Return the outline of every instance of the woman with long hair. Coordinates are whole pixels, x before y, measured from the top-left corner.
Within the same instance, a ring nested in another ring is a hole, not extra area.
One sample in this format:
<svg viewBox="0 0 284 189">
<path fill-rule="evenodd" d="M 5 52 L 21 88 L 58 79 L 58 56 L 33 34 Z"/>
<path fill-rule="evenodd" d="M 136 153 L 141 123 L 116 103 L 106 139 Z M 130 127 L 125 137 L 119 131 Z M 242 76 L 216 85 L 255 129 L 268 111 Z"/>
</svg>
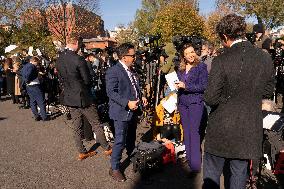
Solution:
<svg viewBox="0 0 284 189">
<path fill-rule="evenodd" d="M 11 58 L 7 58 L 4 63 L 4 70 L 6 77 L 7 94 L 11 95 L 12 101 L 13 104 L 18 103 L 18 99 L 16 99 L 15 94 L 15 75 L 16 75 L 13 71 L 13 60 Z"/>
<path fill-rule="evenodd" d="M 204 107 L 203 94 L 206 88 L 208 79 L 208 73 L 206 64 L 200 61 L 200 57 L 199 57 L 201 49 L 199 46 L 193 43 L 186 43 L 183 47 L 180 53 L 180 65 L 177 74 L 179 78 L 179 82 L 176 83 L 176 87 L 178 90 L 178 109 L 180 113 L 184 134 L 184 142 L 186 150 L 186 154 L 187 162 L 191 171 L 189 176 L 194 176 L 201 171 L 201 155 L 200 138 L 199 129 L 203 113 Z"/>
</svg>

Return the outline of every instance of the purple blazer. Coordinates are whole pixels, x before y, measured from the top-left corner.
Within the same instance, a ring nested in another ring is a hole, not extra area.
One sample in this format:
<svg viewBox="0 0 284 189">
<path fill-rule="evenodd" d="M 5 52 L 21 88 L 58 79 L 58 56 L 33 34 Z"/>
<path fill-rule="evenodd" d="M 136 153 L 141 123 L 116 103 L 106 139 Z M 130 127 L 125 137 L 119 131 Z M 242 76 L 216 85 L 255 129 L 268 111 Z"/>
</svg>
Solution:
<svg viewBox="0 0 284 189">
<path fill-rule="evenodd" d="M 185 83 L 185 89 L 180 89 L 178 92 L 178 105 L 183 105 L 198 104 L 203 103 L 203 95 L 207 85 L 208 81 L 208 75 L 207 66 L 205 63 L 201 62 L 195 67 L 191 68 L 191 70 L 187 73 L 178 71 L 177 73 L 179 80 Z"/>
</svg>

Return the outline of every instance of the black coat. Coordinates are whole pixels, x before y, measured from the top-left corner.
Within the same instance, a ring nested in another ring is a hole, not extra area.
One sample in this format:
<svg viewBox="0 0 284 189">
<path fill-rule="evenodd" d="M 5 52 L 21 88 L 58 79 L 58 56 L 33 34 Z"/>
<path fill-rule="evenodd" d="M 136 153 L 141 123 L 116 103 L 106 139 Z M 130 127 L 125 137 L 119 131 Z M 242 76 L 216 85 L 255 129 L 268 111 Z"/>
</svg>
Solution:
<svg viewBox="0 0 284 189">
<path fill-rule="evenodd" d="M 16 73 L 15 73 L 9 69 L 6 71 L 5 72 L 6 77 L 7 89 L 7 93 L 10 94 L 14 94 L 15 92 L 15 79 Z"/>
<path fill-rule="evenodd" d="M 91 93 L 90 94 L 91 79 L 88 67 L 86 62 L 83 57 L 79 56 L 74 52 L 70 50 L 64 50 L 59 56 L 56 63 L 56 67 L 58 71 L 59 78 L 62 85 L 62 92 L 61 97 L 63 105 L 74 107 L 85 107 L 89 106 L 93 103 Z"/>
<path fill-rule="evenodd" d="M 248 42 L 241 42 L 234 45 L 219 56 L 213 59 L 211 72 L 209 78 L 208 86 L 204 96 L 207 104 L 214 107 L 209 117 L 208 126 L 205 139 L 205 151 L 212 154 L 226 158 L 255 159 L 260 157 L 262 152 L 262 148 L 263 130 L 261 104 L 263 98 L 270 97 L 273 93 L 275 82 L 273 65 L 271 58 L 268 53 L 254 47 Z"/>
</svg>

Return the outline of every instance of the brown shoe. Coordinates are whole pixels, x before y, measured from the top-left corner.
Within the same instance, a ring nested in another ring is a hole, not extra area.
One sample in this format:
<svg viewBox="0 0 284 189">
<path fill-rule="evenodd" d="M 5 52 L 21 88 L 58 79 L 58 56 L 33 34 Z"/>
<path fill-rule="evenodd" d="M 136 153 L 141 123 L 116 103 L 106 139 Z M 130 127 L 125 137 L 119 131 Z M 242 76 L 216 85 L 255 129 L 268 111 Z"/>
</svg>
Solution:
<svg viewBox="0 0 284 189">
<path fill-rule="evenodd" d="M 91 157 L 97 154 L 97 152 L 95 151 L 90 151 L 86 153 L 80 153 L 78 159 L 79 160 L 83 160 L 89 157 Z"/>
<path fill-rule="evenodd" d="M 116 181 L 121 182 L 125 182 L 126 180 L 125 176 L 119 171 L 121 170 L 114 170 L 110 169 L 109 171 L 109 175 Z"/>
<path fill-rule="evenodd" d="M 104 153 L 106 156 L 111 156 L 112 152 L 112 148 L 108 149 L 110 150 L 105 150 Z"/>
</svg>

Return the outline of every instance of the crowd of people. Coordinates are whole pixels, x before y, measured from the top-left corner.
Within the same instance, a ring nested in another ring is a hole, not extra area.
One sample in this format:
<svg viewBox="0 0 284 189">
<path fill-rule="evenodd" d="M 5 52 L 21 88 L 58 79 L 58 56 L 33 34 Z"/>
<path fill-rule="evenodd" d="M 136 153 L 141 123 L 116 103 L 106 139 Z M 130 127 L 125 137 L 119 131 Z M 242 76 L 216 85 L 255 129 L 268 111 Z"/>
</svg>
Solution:
<svg viewBox="0 0 284 189">
<path fill-rule="evenodd" d="M 167 60 L 168 56 L 164 53 L 159 54 L 158 67 L 158 73 L 165 75 L 176 71 L 178 79 L 175 83 L 177 98 L 177 108 L 175 113 L 167 115 L 174 116 L 179 113 L 182 137 L 173 136 L 185 144 L 186 158 L 183 165 L 189 170 L 188 177 L 194 177 L 200 173 L 203 164 L 203 188 L 220 188 L 220 179 L 225 163 L 229 165 L 230 178 L 227 186 L 232 189 L 245 188 L 247 179 L 248 160 L 258 161 L 263 154 L 262 100 L 272 102 L 275 95 L 276 72 L 282 63 L 273 64 L 274 57 L 269 53 L 273 42 L 265 35 L 263 26 L 259 24 L 255 25 L 254 30 L 256 37 L 255 41 L 249 41 L 246 37 L 246 24 L 244 18 L 233 13 L 222 18 L 216 29 L 224 48 L 218 51 L 207 41 L 203 41 L 202 46 L 194 41 L 188 41 L 183 44 L 176 61 Z M 81 51 L 76 37 L 71 36 L 67 41 L 66 48 L 59 53 L 56 60 L 51 61 L 44 57 L 30 56 L 24 49 L 21 55 L 5 59 L 0 65 L 0 97 L 5 93 L 10 96 L 13 104 L 21 104 L 19 108 L 30 108 L 36 121 L 47 121 L 51 119 L 46 112 L 46 104 L 60 104 L 67 109 L 67 118 L 72 120 L 74 140 L 79 154 L 77 160 L 82 160 L 97 154 L 95 150 L 87 150 L 83 144 L 82 139 L 86 125 L 83 120 L 87 121 L 96 135 L 96 141 L 103 148 L 104 154 L 111 157 L 109 174 L 116 181 L 122 182 L 127 179 L 119 167 L 124 147 L 127 151 L 127 158 L 131 159 L 135 146 L 137 125 L 143 112 L 152 98 L 152 78 L 145 76 L 150 70 L 150 63 L 146 64 L 145 56 L 140 53 L 138 58 L 135 45 L 128 43 L 121 44 L 109 58 L 105 59 L 100 52 L 85 54 Z M 103 103 L 108 102 L 108 116 L 114 126 L 114 143 L 110 144 L 105 137 L 103 129 L 100 125 L 100 119 L 98 105 L 99 98 L 104 98 Z M 173 94 L 168 86 L 158 82 L 162 94 L 156 94 L 159 98 Z M 204 157 L 202 162 L 201 144 L 205 133 Z M 208 125 L 205 131 L 201 132 L 203 124 Z M 280 48 L 284 49 L 284 42 L 280 40 Z M 160 140 L 169 135 L 162 134 Z M 279 153 L 284 150 L 280 148 Z"/>
</svg>

